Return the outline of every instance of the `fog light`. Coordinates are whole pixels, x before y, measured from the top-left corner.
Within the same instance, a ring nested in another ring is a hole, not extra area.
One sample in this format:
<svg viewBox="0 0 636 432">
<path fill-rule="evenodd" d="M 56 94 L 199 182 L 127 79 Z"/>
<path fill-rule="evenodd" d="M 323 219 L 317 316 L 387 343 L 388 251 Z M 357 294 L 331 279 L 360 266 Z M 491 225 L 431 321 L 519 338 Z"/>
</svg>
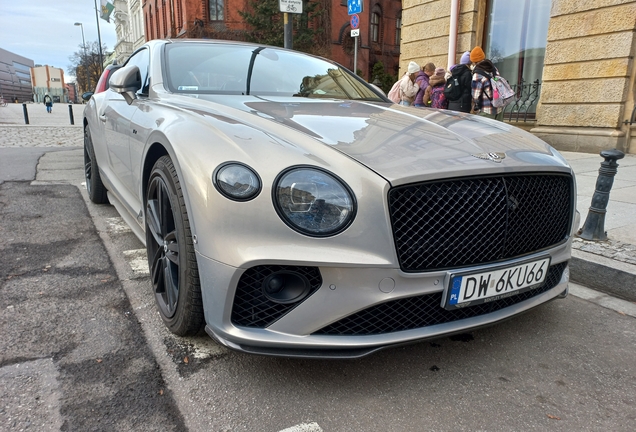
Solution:
<svg viewBox="0 0 636 432">
<path fill-rule="evenodd" d="M 262 290 L 264 295 L 269 299 L 277 303 L 285 304 L 297 302 L 305 298 L 308 294 L 311 288 L 309 280 L 304 276 L 298 273 L 286 271 L 279 271 L 267 276 L 262 283 Z"/>
</svg>

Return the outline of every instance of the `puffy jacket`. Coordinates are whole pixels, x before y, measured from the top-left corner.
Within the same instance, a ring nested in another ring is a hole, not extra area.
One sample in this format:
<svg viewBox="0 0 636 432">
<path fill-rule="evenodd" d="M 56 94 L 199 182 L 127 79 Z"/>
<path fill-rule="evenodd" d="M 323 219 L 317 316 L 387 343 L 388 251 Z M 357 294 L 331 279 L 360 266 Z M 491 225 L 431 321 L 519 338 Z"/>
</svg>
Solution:
<svg viewBox="0 0 636 432">
<path fill-rule="evenodd" d="M 419 71 L 416 77 L 415 82 L 419 85 L 419 90 L 415 97 L 414 104 L 417 105 L 423 105 L 423 99 L 424 93 L 426 89 L 429 85 L 429 76 L 423 71 Z"/>
<path fill-rule="evenodd" d="M 471 89 L 472 73 L 468 66 L 464 64 L 460 64 L 453 67 L 451 71 L 452 75 L 450 79 L 457 79 L 459 83 L 462 93 L 461 97 L 456 100 L 449 100 L 449 105 L 447 109 L 464 112 L 470 112 L 472 101 Z"/>
</svg>

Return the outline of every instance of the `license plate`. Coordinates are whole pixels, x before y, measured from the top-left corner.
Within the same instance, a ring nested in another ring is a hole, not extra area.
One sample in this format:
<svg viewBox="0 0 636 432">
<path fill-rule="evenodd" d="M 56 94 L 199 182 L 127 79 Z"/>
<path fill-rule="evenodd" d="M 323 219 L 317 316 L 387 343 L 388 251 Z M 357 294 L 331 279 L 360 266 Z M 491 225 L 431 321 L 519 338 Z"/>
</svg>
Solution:
<svg viewBox="0 0 636 432">
<path fill-rule="evenodd" d="M 512 266 L 476 273 L 455 274 L 451 275 L 450 283 L 447 290 L 444 308 L 453 309 L 470 306 L 497 300 L 522 293 L 538 286 L 544 283 L 550 263 L 549 257 Z"/>
</svg>

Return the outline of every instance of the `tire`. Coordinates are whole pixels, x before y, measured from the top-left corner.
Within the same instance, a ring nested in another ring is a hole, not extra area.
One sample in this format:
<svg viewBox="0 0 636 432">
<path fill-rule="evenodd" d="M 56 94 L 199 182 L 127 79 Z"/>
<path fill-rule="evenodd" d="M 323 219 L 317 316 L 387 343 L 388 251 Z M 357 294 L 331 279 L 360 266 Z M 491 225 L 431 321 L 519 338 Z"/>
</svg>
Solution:
<svg viewBox="0 0 636 432">
<path fill-rule="evenodd" d="M 150 175 L 146 192 L 145 218 L 146 222 L 146 244 L 152 285 L 156 303 L 164 323 L 172 333 L 181 336 L 194 335 L 198 333 L 204 324 L 204 318 L 199 275 L 189 222 L 182 191 L 173 163 L 168 156 L 163 156 L 155 163 Z"/>
<path fill-rule="evenodd" d="M 89 198 L 93 203 L 100 204 L 108 204 L 107 191 L 101 180 L 98 165 L 96 160 L 93 146 L 89 128 L 85 126 L 84 133 L 84 161 L 86 185 Z"/>
</svg>

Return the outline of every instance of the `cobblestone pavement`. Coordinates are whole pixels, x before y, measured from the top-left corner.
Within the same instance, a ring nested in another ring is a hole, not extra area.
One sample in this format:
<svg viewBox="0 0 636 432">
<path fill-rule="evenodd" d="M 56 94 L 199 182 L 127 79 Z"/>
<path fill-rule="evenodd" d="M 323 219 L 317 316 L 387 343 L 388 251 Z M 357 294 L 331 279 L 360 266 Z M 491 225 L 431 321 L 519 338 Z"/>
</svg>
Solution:
<svg viewBox="0 0 636 432">
<path fill-rule="evenodd" d="M 81 126 L 8 126 L 0 125 L 0 147 L 74 147 L 83 146 L 83 136 Z"/>
<path fill-rule="evenodd" d="M 71 125 L 71 116 L 69 110 L 69 104 L 54 104 L 53 112 L 48 114 L 43 104 L 9 104 L 5 107 L 0 107 L 0 147 L 75 147 L 83 145 L 83 139 L 81 123 L 84 106 L 79 104 L 70 105 L 73 115 L 74 125 Z M 26 106 L 29 124 L 25 124 L 24 110 Z"/>
<path fill-rule="evenodd" d="M 611 239 L 601 242 L 589 241 L 575 237 L 573 243 L 573 248 L 579 250 L 630 264 L 636 265 L 636 245 L 634 245 Z"/>
</svg>

